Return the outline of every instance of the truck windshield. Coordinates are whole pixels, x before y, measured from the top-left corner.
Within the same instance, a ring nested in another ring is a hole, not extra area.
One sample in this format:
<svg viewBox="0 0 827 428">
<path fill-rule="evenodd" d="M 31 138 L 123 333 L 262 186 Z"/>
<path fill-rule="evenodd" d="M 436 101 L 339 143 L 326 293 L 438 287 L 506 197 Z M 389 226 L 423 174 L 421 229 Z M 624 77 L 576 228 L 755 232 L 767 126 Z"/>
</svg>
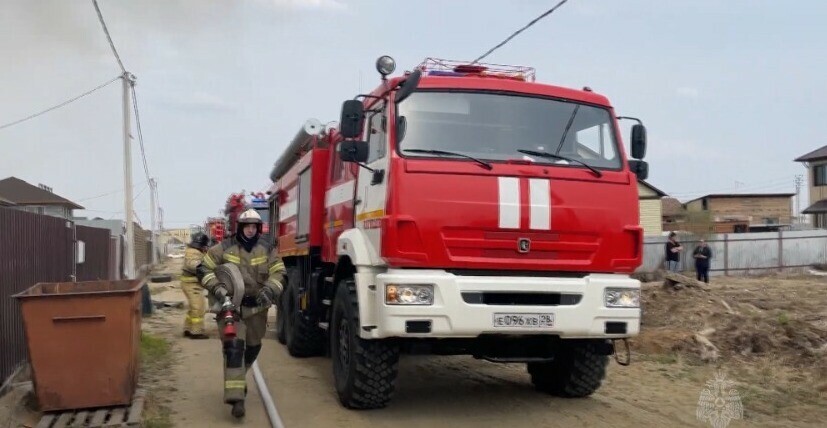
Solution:
<svg viewBox="0 0 827 428">
<path fill-rule="evenodd" d="M 617 169 L 621 167 L 611 115 L 607 109 L 565 101 L 499 93 L 422 91 L 414 93 L 398 106 L 398 115 L 404 118 L 404 131 L 400 132 L 398 146 L 403 155 L 411 157 L 434 157 L 427 150 L 440 150 L 460 153 L 479 159 L 494 161 L 522 160 L 540 163 L 550 163 L 579 168 L 584 166 L 563 160 L 544 158 L 518 153 L 520 149 L 558 154 L 584 163 L 594 168 Z M 411 149 L 420 150 L 420 152 L 405 151 Z"/>
</svg>

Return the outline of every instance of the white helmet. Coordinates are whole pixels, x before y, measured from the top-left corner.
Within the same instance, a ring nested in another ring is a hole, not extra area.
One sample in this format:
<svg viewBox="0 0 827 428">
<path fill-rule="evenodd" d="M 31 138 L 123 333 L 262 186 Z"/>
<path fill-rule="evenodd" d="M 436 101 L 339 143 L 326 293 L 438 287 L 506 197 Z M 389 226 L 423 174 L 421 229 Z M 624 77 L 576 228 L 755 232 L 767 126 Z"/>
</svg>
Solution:
<svg viewBox="0 0 827 428">
<path fill-rule="evenodd" d="M 262 220 L 261 217 L 256 210 L 252 209 L 248 209 L 238 216 L 238 224 L 262 224 Z"/>
</svg>

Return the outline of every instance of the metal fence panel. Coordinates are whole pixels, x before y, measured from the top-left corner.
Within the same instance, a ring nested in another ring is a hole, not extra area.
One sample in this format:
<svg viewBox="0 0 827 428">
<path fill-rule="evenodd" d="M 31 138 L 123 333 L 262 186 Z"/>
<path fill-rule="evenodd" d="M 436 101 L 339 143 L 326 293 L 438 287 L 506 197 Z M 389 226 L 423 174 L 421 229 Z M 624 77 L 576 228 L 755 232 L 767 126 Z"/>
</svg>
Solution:
<svg viewBox="0 0 827 428">
<path fill-rule="evenodd" d="M 27 357 L 26 343 L 23 331 L 21 314 L 17 302 L 11 296 L 39 282 L 54 282 L 69 281 L 73 272 L 73 245 L 72 224 L 64 219 L 4 208 L 0 208 L 0 345 L 0 382 L 7 378 Z"/>
<path fill-rule="evenodd" d="M 827 230 L 808 230 L 800 231 L 718 234 L 707 235 L 705 239 L 713 254 L 710 267 L 710 275 L 756 273 L 805 268 L 810 265 L 827 263 Z M 637 272 L 654 272 L 664 267 L 666 237 L 645 237 L 643 263 Z M 701 237 L 683 235 L 678 238 L 684 248 L 681 258 L 680 267 L 683 271 L 694 271 L 694 261 L 692 254 Z"/>
<path fill-rule="evenodd" d="M 76 226 L 76 240 L 85 242 L 85 259 L 83 263 L 77 265 L 77 281 L 82 281 L 105 280 L 110 279 L 110 231 L 106 229 L 82 226 Z"/>
</svg>

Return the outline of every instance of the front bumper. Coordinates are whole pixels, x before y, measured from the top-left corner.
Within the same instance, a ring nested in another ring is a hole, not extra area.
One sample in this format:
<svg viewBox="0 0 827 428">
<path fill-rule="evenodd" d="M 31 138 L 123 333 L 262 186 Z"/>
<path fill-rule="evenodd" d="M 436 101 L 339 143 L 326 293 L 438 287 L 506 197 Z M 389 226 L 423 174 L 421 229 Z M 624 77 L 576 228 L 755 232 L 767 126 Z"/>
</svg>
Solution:
<svg viewBox="0 0 827 428">
<path fill-rule="evenodd" d="M 626 275 L 610 274 L 591 274 L 581 278 L 563 277 L 467 276 L 456 275 L 442 270 L 392 270 L 375 276 L 376 288 L 371 297 L 374 301 L 369 310 L 374 325 L 363 329 L 362 337 L 369 338 L 406 337 L 451 338 L 463 338 L 476 337 L 483 334 L 541 334 L 554 335 L 563 338 L 618 338 L 636 336 L 639 332 L 641 308 L 609 308 L 604 306 L 604 289 L 609 288 L 625 288 L 640 289 L 640 283 Z M 463 293 L 558 293 L 580 296 L 578 303 L 553 305 L 468 303 L 463 298 Z M 385 284 L 434 284 L 434 304 L 429 306 L 385 305 Z M 555 323 L 550 327 L 494 327 L 493 318 L 496 313 L 521 314 L 553 314 Z M 422 321 L 431 326 L 428 333 L 411 333 L 409 326 L 412 321 Z M 625 323 L 625 333 L 608 334 L 606 322 Z"/>
</svg>

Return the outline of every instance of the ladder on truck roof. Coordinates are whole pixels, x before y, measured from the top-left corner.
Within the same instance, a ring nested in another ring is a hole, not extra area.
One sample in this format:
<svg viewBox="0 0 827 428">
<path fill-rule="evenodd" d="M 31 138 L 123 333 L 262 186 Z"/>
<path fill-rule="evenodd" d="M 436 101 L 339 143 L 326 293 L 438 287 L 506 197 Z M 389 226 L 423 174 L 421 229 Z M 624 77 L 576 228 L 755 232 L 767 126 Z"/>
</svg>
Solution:
<svg viewBox="0 0 827 428">
<path fill-rule="evenodd" d="M 428 57 L 416 67 L 430 75 L 454 75 L 475 74 L 486 75 L 494 77 L 503 77 L 526 81 L 535 82 L 536 72 L 535 68 L 526 66 L 483 63 L 471 63 L 467 61 L 462 61 L 434 58 Z"/>
</svg>

